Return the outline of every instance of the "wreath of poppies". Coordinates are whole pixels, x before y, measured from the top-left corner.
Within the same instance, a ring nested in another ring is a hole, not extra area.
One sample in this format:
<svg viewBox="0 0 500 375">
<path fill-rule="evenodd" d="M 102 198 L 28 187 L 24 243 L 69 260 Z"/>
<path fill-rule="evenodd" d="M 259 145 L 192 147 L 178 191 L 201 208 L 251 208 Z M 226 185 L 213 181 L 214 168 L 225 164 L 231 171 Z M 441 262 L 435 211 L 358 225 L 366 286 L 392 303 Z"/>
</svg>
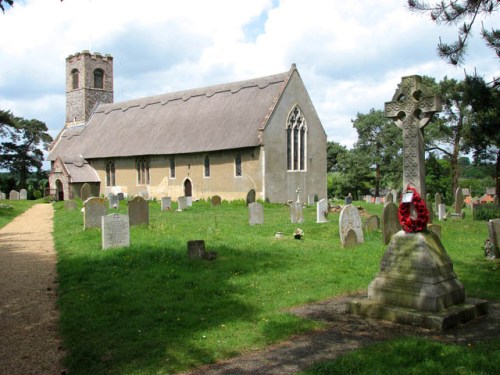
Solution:
<svg viewBox="0 0 500 375">
<path fill-rule="evenodd" d="M 427 223 L 429 222 L 429 213 L 426 206 L 424 201 L 419 194 L 416 189 L 408 185 L 407 192 L 412 191 L 413 193 L 412 201 L 404 204 L 402 200 L 399 206 L 398 213 L 399 221 L 404 231 L 411 233 L 425 231 L 427 227 Z M 412 203 L 414 207 L 417 214 L 416 219 L 412 218 L 410 210 Z"/>
</svg>

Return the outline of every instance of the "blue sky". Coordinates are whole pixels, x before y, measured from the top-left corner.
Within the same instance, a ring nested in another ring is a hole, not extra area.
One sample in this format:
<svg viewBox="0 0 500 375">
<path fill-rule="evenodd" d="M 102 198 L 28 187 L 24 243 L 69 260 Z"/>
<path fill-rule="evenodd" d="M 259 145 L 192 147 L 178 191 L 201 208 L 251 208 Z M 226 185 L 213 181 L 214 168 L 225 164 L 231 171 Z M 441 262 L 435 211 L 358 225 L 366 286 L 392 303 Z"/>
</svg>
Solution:
<svg viewBox="0 0 500 375">
<path fill-rule="evenodd" d="M 465 71 L 476 72 L 487 80 L 500 77 L 500 62 L 485 45 L 479 35 L 482 20 L 486 28 L 499 27 L 500 14 L 477 21 L 465 66 L 458 68 L 451 66 L 437 56 L 436 46 L 440 36 L 443 41 L 453 41 L 456 36 L 456 27 L 436 26 L 427 15 L 413 13 L 406 8 L 406 0 L 367 0 L 349 1 L 327 0 L 143 0 L 23 0 L 0 16 L 0 34 L 3 38 L 0 53 L 0 109 L 10 110 L 17 116 L 40 119 L 46 123 L 52 136 L 56 136 L 65 122 L 65 58 L 69 55 L 86 49 L 114 56 L 114 94 L 116 102 L 140 97 L 269 75 L 286 71 L 295 63 L 307 88 L 330 141 L 335 141 L 350 147 L 358 137 L 350 122 L 359 113 L 367 113 L 371 108 L 383 109 L 384 102 L 390 100 L 402 76 L 417 74 L 432 76 L 439 81 L 446 76 L 462 79 Z"/>
</svg>

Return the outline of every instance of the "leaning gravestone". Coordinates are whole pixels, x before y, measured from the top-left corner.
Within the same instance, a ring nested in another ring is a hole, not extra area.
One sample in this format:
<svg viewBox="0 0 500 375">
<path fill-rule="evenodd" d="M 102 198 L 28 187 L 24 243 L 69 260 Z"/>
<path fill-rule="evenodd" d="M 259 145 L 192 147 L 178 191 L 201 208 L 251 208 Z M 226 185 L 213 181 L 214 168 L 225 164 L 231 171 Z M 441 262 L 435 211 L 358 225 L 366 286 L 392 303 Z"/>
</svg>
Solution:
<svg viewBox="0 0 500 375">
<path fill-rule="evenodd" d="M 187 208 L 187 204 L 186 197 L 184 196 L 180 196 L 182 197 L 178 197 L 178 202 L 177 200 L 178 206 L 177 211 L 182 211 L 186 209 Z"/>
<path fill-rule="evenodd" d="M 211 200 L 211 206 L 213 207 L 222 205 L 221 204 L 221 197 L 218 195 L 214 195 Z"/>
<path fill-rule="evenodd" d="M 95 228 L 100 228 L 102 224 L 102 216 L 106 215 L 106 200 L 102 198 L 95 197 L 91 197 L 86 200 L 83 204 L 84 218 L 84 229 Z"/>
<path fill-rule="evenodd" d="M 252 189 L 247 193 L 246 200 L 246 204 L 247 206 L 251 203 L 255 202 L 256 198 L 256 193 L 254 189 Z"/>
<path fill-rule="evenodd" d="M 135 196 L 132 200 L 128 202 L 128 210 L 129 222 L 130 226 L 145 224 L 149 224 L 149 205 L 147 200 L 140 196 Z"/>
<path fill-rule="evenodd" d="M 453 264 L 437 235 L 426 229 L 425 212 L 417 214 L 424 220 L 423 226 L 419 225 L 416 229 L 412 226 L 408 226 L 392 236 L 390 243 L 381 261 L 380 270 L 368 287 L 368 299 L 356 299 L 351 301 L 350 308 L 353 313 L 374 318 L 388 319 L 400 323 L 410 324 L 430 328 L 445 329 L 458 323 L 473 319 L 476 315 L 487 313 L 487 302 L 465 298 L 465 290 L 453 270 Z M 439 98 L 433 96 L 428 88 L 422 84 L 422 79 L 418 76 L 403 77 L 393 97 L 393 101 L 385 104 L 385 116 L 392 118 L 403 131 L 403 188 L 413 187 L 421 197 L 425 197 L 424 143 L 422 129 L 430 120 L 433 114 L 441 109 Z M 411 213 L 411 206 L 415 207 L 418 197 L 411 191 L 410 201 L 402 201 Z"/>
<path fill-rule="evenodd" d="M 19 192 L 18 192 L 15 190 L 11 190 L 9 196 L 9 200 L 19 200 Z"/>
<path fill-rule="evenodd" d="M 455 192 L 454 212 L 456 214 L 460 214 L 460 216 L 462 212 L 462 208 L 464 203 L 464 199 L 463 195 L 462 188 L 457 188 Z"/>
<path fill-rule="evenodd" d="M 328 214 L 328 201 L 325 199 L 321 199 L 321 200 L 317 202 L 317 223 L 324 223 L 328 222 L 327 216 Z"/>
<path fill-rule="evenodd" d="M 164 211 L 171 210 L 171 197 L 162 197 L 161 200 L 161 211 Z"/>
<path fill-rule="evenodd" d="M 290 211 L 291 223 L 302 223 L 304 219 L 303 218 L 303 208 L 301 203 L 299 202 L 295 202 L 297 203 L 292 203 L 290 206 Z"/>
<path fill-rule="evenodd" d="M 90 184 L 86 183 L 84 183 L 81 188 L 80 192 L 80 196 L 83 202 L 84 202 L 89 198 L 91 197 L 91 188 Z"/>
<path fill-rule="evenodd" d="M 495 258 L 500 258 L 500 219 L 491 219 L 488 223 L 489 238 L 492 244 L 493 244 L 494 250 Z"/>
<path fill-rule="evenodd" d="M 64 201 L 64 206 L 65 210 L 76 210 L 77 206 L 76 201 L 74 200 L 68 200 Z"/>
<path fill-rule="evenodd" d="M 27 190 L 25 189 L 21 189 L 19 193 L 19 199 L 22 200 L 27 200 Z"/>
<path fill-rule="evenodd" d="M 129 219 L 128 215 L 124 214 L 118 214 L 113 214 L 102 216 L 102 221 L 101 225 L 102 233 L 102 248 L 103 250 L 116 247 L 126 247 L 130 246 L 130 242 Z"/>
<path fill-rule="evenodd" d="M 391 237 L 402 229 L 398 217 L 398 207 L 394 202 L 390 202 L 385 204 L 382 214 L 382 229 L 383 243 L 387 246 L 390 242 Z"/>
<path fill-rule="evenodd" d="M 339 223 L 339 230 L 341 242 L 343 247 L 348 247 L 353 245 L 353 234 L 349 232 L 351 231 L 355 234 L 355 244 L 364 243 L 364 239 L 362 229 L 361 218 L 357 208 L 351 204 L 345 206 L 342 210 L 340 214 Z"/>
<path fill-rule="evenodd" d="M 255 202 L 251 202 L 248 206 L 249 218 L 249 225 L 263 224 L 264 223 L 264 219 L 263 206 L 259 203 Z"/>
</svg>

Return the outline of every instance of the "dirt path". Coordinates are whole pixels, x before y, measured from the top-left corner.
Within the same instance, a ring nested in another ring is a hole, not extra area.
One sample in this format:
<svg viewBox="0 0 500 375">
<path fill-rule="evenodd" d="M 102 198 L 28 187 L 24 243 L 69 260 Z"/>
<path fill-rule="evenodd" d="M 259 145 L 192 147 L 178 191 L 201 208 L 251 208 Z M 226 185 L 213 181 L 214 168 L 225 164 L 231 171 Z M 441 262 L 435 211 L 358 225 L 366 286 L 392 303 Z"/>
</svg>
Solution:
<svg viewBox="0 0 500 375">
<path fill-rule="evenodd" d="M 56 308 L 56 258 L 52 236 L 53 226 L 53 207 L 49 204 L 37 204 L 0 230 L 0 373 L 14 375 L 20 374 L 47 375 L 61 374 L 63 353 L 60 348 L 60 342 L 57 333 L 58 312 Z"/>
</svg>

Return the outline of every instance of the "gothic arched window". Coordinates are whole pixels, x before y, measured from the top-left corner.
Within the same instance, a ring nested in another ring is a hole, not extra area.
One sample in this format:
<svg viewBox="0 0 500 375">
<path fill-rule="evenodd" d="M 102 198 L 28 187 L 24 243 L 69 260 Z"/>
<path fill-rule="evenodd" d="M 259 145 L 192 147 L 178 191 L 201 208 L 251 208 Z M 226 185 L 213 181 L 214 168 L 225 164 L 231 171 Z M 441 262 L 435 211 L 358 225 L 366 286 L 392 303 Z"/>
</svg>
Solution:
<svg viewBox="0 0 500 375">
<path fill-rule="evenodd" d="M 106 165 L 106 186 L 114 186 L 116 185 L 115 180 L 115 164 L 113 161 L 109 161 Z"/>
<path fill-rule="evenodd" d="M 238 176 L 242 176 L 242 166 L 241 155 L 239 154 L 237 154 L 235 158 L 235 176 L 240 177 Z"/>
<path fill-rule="evenodd" d="M 303 114 L 299 107 L 295 106 L 288 116 L 286 128 L 287 158 L 287 169 L 290 171 L 306 171 L 307 137 L 307 125 Z"/>
<path fill-rule="evenodd" d="M 79 73 L 78 69 L 73 69 L 71 72 L 71 79 L 72 89 L 78 89 L 79 87 Z"/>
<path fill-rule="evenodd" d="M 149 185 L 150 183 L 149 162 L 147 159 L 142 159 L 137 161 L 136 165 L 137 173 L 137 184 L 142 185 Z"/>
<path fill-rule="evenodd" d="M 95 69 L 94 72 L 94 88 L 101 89 L 105 88 L 104 87 L 104 71 L 101 69 Z"/>
<path fill-rule="evenodd" d="M 175 178 L 176 174 L 175 169 L 175 158 L 173 157 L 169 159 L 170 169 L 170 178 Z"/>
</svg>

